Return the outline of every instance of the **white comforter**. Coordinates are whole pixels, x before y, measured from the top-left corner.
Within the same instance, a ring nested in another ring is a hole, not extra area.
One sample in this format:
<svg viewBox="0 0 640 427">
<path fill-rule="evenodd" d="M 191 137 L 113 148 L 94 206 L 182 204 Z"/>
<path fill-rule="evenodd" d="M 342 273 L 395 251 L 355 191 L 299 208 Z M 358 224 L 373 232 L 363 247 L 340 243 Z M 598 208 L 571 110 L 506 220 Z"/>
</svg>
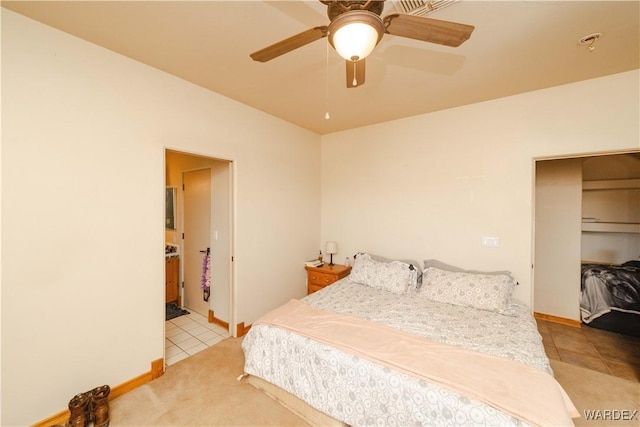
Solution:
<svg viewBox="0 0 640 427">
<path fill-rule="evenodd" d="M 351 425 L 523 425 L 520 421 L 487 405 L 438 386 L 342 352 L 309 339 L 278 328 L 266 325 L 254 325 L 242 343 L 246 358 L 245 372 L 262 378 L 297 396 L 315 408 Z M 397 295 L 351 282 L 346 278 L 327 288 L 303 298 L 311 306 L 366 319 L 439 341 L 518 361 L 547 372 L 552 373 L 535 324 L 528 307 L 513 305 L 514 316 L 507 316 L 485 311 L 428 301 L 413 294 Z"/>
</svg>

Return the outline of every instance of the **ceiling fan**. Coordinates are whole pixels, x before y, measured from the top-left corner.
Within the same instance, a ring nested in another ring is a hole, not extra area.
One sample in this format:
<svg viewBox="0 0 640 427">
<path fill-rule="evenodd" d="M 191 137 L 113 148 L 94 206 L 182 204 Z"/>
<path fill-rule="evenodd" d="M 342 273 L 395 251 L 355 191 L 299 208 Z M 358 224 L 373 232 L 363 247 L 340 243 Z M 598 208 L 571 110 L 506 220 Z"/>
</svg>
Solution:
<svg viewBox="0 0 640 427">
<path fill-rule="evenodd" d="M 250 54 L 253 61 L 266 62 L 324 37 L 328 37 L 329 42 L 346 62 L 347 87 L 350 88 L 365 84 L 365 59 L 379 43 L 384 33 L 452 47 L 458 47 L 469 38 L 474 28 L 470 25 L 418 16 L 396 13 L 381 17 L 384 6 L 384 0 L 320 0 L 327 8 L 327 14 L 330 20 L 329 25 L 318 26 L 307 30 Z"/>
</svg>

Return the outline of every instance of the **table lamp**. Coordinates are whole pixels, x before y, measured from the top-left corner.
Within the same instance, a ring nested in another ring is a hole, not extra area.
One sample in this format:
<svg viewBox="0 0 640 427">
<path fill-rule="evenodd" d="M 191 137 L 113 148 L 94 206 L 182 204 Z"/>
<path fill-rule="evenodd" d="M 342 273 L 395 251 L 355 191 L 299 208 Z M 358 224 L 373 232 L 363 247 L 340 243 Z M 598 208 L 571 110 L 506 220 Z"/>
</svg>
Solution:
<svg viewBox="0 0 640 427">
<path fill-rule="evenodd" d="M 332 259 L 334 253 L 335 255 L 338 251 L 337 242 L 333 241 L 328 241 L 327 243 L 326 241 L 325 253 L 330 254 L 330 261 L 329 265 L 332 266 L 334 265 Z"/>
</svg>

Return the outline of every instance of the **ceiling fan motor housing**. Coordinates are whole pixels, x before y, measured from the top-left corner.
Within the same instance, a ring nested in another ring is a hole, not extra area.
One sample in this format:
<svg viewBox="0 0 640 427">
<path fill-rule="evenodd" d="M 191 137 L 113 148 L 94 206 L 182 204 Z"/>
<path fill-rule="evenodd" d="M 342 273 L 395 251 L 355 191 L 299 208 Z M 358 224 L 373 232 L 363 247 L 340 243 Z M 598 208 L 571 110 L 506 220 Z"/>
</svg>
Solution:
<svg viewBox="0 0 640 427">
<path fill-rule="evenodd" d="M 331 21 L 343 14 L 350 11 L 361 10 L 367 10 L 380 16 L 384 9 L 384 0 L 349 0 L 345 1 L 341 0 L 321 0 L 319 1 L 327 6 L 327 15 Z"/>
</svg>

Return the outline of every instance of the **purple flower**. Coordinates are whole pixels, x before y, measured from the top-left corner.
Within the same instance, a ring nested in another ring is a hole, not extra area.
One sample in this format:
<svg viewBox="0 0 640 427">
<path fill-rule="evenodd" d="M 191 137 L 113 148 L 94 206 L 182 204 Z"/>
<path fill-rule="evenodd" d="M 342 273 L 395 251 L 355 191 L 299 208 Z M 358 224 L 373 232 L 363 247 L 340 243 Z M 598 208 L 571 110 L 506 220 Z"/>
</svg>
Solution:
<svg viewBox="0 0 640 427">
<path fill-rule="evenodd" d="M 211 271 L 210 273 L 211 265 L 211 259 L 210 254 L 206 253 L 203 258 L 202 276 L 201 281 L 201 288 L 204 290 L 209 290 L 211 283 Z"/>
</svg>

